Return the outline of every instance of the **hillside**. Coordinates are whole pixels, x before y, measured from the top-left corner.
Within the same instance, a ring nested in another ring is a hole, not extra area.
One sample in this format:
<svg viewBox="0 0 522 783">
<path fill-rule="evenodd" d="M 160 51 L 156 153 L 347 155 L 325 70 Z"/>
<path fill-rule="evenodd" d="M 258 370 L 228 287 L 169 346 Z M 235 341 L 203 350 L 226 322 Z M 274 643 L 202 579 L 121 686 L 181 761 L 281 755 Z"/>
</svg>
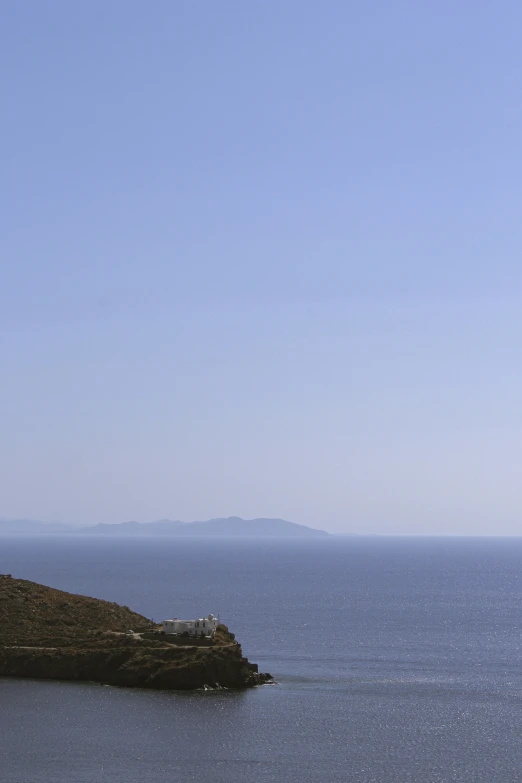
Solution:
<svg viewBox="0 0 522 783">
<path fill-rule="evenodd" d="M 98 630 L 123 632 L 130 628 L 147 627 L 152 625 L 151 621 L 126 607 L 106 601 L 72 594 L 51 588 L 32 582 L 13 578 L 8 575 L 0 575 L 0 644 L 15 639 L 19 643 L 26 640 L 53 636 L 66 638 L 82 636 L 88 631 Z"/>
<path fill-rule="evenodd" d="M 239 644 L 225 626 L 219 626 L 214 637 L 196 639 L 166 636 L 154 628 L 151 621 L 126 607 L 102 600 L 72 594 L 6 575 L 0 575 L 0 676 L 66 680 L 86 680 L 121 686 L 163 689 L 199 689 L 207 687 L 245 688 L 271 681 L 270 675 L 258 673 L 257 665 L 244 658 Z M 135 633 L 125 634 L 130 628 Z"/>
</svg>

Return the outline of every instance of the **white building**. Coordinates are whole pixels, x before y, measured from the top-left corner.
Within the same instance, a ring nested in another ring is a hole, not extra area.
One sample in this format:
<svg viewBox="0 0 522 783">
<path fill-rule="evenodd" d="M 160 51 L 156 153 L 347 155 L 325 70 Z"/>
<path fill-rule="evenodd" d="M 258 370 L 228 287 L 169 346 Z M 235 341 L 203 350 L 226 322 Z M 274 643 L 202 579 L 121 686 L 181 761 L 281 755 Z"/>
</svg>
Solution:
<svg viewBox="0 0 522 783">
<path fill-rule="evenodd" d="M 206 618 L 202 618 L 195 620 L 181 620 L 176 618 L 163 621 L 162 626 L 162 630 L 167 634 L 180 634 L 187 633 L 191 636 L 209 636 L 213 635 L 219 623 L 219 619 L 210 613 Z"/>
</svg>

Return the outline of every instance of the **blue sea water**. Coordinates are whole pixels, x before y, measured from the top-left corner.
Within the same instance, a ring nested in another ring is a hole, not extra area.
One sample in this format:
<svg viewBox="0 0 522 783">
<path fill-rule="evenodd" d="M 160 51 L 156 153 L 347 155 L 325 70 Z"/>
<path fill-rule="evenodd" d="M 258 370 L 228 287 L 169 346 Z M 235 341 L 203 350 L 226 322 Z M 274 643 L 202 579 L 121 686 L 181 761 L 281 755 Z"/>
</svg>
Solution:
<svg viewBox="0 0 522 783">
<path fill-rule="evenodd" d="M 241 692 L 179 693 L 113 688 L 98 685 L 0 679 L 0 783 L 145 783 L 189 781 L 220 783 L 300 783 L 325 782 L 390 783 L 509 782 L 522 781 L 522 539 L 427 539 L 339 538 L 298 541 L 105 540 L 62 536 L 42 539 L 0 539 L 0 571 L 67 590 L 117 601 L 156 619 L 214 612 L 235 631 L 247 656 L 275 676 L 279 684 Z"/>
</svg>

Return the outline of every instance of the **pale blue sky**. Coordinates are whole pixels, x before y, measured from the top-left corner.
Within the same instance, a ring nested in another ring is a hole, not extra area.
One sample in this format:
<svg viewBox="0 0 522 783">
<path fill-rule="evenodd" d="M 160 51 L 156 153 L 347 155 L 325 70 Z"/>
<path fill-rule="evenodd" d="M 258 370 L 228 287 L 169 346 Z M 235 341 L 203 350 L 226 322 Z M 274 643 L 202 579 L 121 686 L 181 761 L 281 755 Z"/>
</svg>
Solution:
<svg viewBox="0 0 522 783">
<path fill-rule="evenodd" d="M 219 2 L 24 0 L 3 5 L 0 33 L 2 116 L 2 251 L 0 289 L 0 515 L 89 522 L 221 516 L 279 516 L 337 531 L 387 533 L 522 533 L 521 319 L 522 193 L 522 3 L 513 1 L 372 2 L 285 0 Z"/>
</svg>

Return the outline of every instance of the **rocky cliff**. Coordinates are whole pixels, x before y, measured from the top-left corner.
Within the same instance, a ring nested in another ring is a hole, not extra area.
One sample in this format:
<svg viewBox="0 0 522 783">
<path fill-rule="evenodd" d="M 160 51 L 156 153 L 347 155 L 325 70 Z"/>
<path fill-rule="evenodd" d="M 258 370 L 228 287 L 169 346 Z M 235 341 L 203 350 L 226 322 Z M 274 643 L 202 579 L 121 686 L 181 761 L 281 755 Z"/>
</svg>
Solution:
<svg viewBox="0 0 522 783">
<path fill-rule="evenodd" d="M 101 600 L 74 595 L 8 576 L 0 576 L 0 676 L 26 677 L 65 680 L 89 680 L 107 684 L 162 689 L 194 689 L 208 687 L 244 688 L 264 683 L 271 679 L 270 675 L 258 673 L 257 666 L 243 657 L 241 647 L 224 626 L 220 627 L 211 645 L 206 647 L 179 644 L 173 645 L 160 635 L 152 639 L 142 637 L 138 631 L 154 627 L 152 622 L 124 607 Z M 136 632 L 133 637 L 123 634 L 130 626 Z"/>
</svg>

